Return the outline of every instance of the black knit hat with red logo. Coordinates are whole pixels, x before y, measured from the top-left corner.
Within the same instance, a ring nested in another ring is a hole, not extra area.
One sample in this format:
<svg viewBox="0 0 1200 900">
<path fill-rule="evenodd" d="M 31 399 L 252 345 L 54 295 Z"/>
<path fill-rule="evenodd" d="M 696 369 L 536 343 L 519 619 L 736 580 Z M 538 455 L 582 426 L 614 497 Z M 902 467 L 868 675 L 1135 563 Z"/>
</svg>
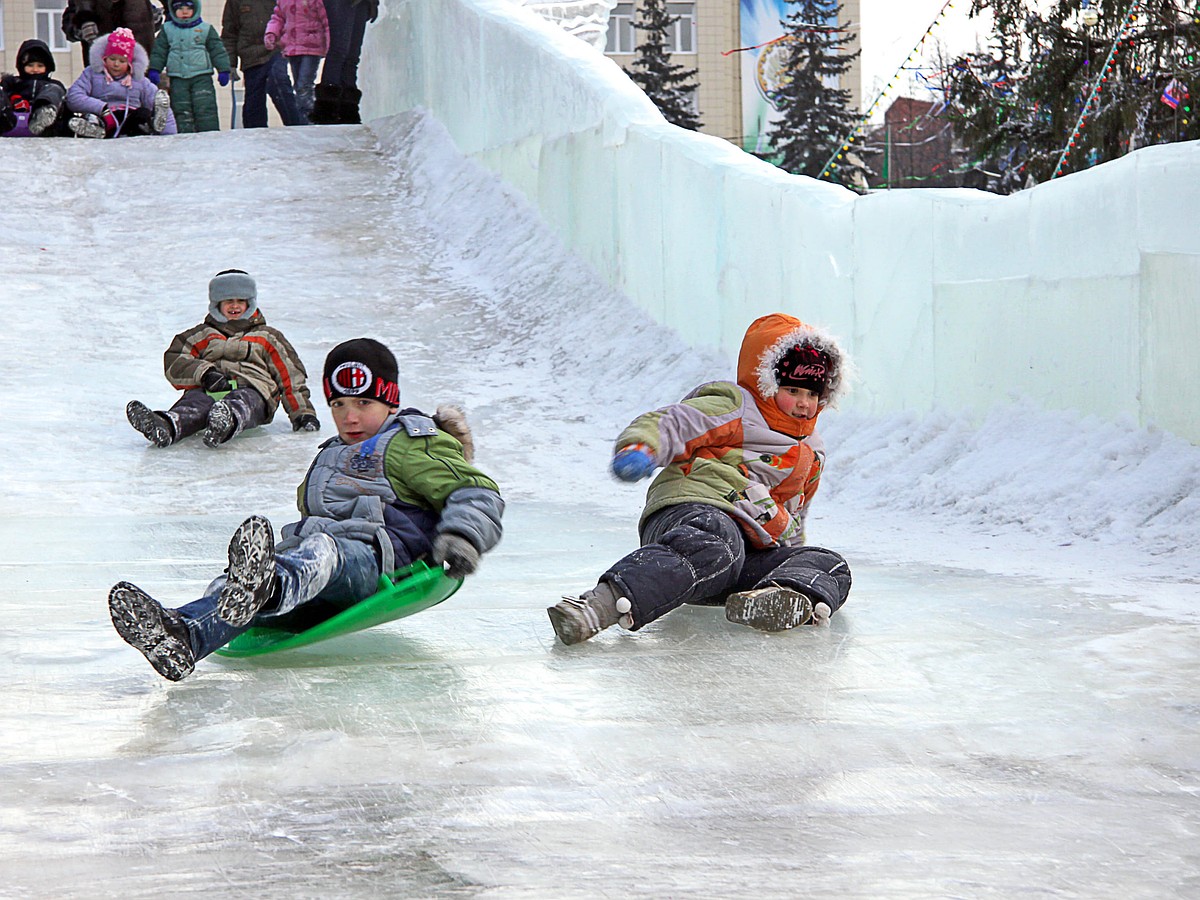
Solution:
<svg viewBox="0 0 1200 900">
<path fill-rule="evenodd" d="M 786 351 L 776 366 L 775 372 L 779 387 L 792 387 L 808 389 L 819 395 L 824 395 L 828 385 L 830 360 L 827 354 L 807 344 L 796 344 Z"/>
<path fill-rule="evenodd" d="M 341 343 L 331 350 L 325 360 L 323 376 L 323 388 L 327 403 L 342 397 L 377 400 L 393 407 L 399 406 L 398 364 L 392 352 L 380 342 L 367 338 L 360 338 Z"/>
</svg>

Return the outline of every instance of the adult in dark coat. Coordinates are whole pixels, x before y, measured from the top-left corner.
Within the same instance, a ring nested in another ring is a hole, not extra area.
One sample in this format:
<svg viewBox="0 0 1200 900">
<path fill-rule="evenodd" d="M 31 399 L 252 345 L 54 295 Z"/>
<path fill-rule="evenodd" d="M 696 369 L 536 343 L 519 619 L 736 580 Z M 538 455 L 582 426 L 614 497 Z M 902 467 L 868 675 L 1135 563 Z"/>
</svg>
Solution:
<svg viewBox="0 0 1200 900">
<path fill-rule="evenodd" d="M 82 59 L 85 67 L 91 64 L 89 52 L 92 43 L 98 35 L 111 33 L 118 27 L 126 27 L 132 31 L 136 40 L 148 54 L 152 51 L 162 12 L 147 0 L 68 0 L 62 16 L 62 30 L 69 41 L 82 43 Z"/>
<path fill-rule="evenodd" d="M 322 70 L 321 82 L 315 88 L 315 102 L 308 119 L 315 124 L 356 124 L 361 121 L 359 107 L 361 92 L 357 86 L 357 73 L 366 27 L 378 17 L 379 0 L 324 0 L 329 24 L 330 45 Z"/>
</svg>

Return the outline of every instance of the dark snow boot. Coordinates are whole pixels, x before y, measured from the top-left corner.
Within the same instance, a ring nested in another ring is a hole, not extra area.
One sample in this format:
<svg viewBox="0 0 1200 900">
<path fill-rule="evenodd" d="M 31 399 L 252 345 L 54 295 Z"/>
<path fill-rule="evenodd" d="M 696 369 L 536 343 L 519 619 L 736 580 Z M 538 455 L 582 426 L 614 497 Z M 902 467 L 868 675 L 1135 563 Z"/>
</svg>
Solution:
<svg viewBox="0 0 1200 900">
<path fill-rule="evenodd" d="M 308 117 L 310 123 L 317 125 L 339 124 L 341 120 L 341 113 L 340 106 L 342 89 L 339 85 L 323 84 L 317 84 L 314 89 L 314 105 Z"/>
<path fill-rule="evenodd" d="M 133 427 L 156 446 L 162 448 L 170 446 L 175 441 L 175 432 L 167 415 L 153 411 L 139 401 L 132 401 L 127 404 L 126 411 L 127 419 Z"/>
<path fill-rule="evenodd" d="M 219 400 L 213 404 L 208 414 L 207 425 L 203 438 L 205 445 L 211 448 L 227 442 L 235 436 L 240 430 L 238 419 L 231 404 L 225 400 Z"/>
<path fill-rule="evenodd" d="M 247 625 L 272 599 L 276 585 L 275 560 L 272 526 L 265 517 L 253 516 L 244 521 L 235 532 L 229 544 L 227 578 L 217 602 L 217 616 L 229 625 L 240 627 Z"/>
<path fill-rule="evenodd" d="M 361 118 L 359 106 L 362 95 L 361 90 L 353 87 L 342 87 L 342 92 L 339 104 L 339 124 L 361 124 Z"/>
<path fill-rule="evenodd" d="M 726 618 L 731 622 L 768 632 L 781 632 L 801 625 L 812 624 L 814 619 L 812 602 L 808 597 L 791 588 L 772 585 L 744 592 L 732 594 L 726 602 Z"/>
<path fill-rule="evenodd" d="M 108 602 L 110 614 L 114 627 L 123 640 L 141 652 L 161 676 L 172 681 L 179 681 L 194 671 L 195 659 L 183 619 L 176 610 L 167 609 L 135 585 L 121 581 L 111 589 Z"/>
</svg>

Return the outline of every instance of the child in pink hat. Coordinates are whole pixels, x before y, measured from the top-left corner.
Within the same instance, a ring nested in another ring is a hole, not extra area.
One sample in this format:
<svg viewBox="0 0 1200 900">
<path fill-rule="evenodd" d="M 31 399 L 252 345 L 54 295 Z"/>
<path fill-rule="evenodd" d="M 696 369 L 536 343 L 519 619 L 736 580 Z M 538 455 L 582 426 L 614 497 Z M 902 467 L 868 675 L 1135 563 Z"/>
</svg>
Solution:
<svg viewBox="0 0 1200 900">
<path fill-rule="evenodd" d="M 67 124 L 77 137 L 94 138 L 109 138 L 150 134 L 174 134 L 177 130 L 167 94 L 145 77 L 148 61 L 147 53 L 136 40 L 131 30 L 122 27 L 93 41 L 90 53 L 91 63 L 67 91 L 67 106 L 74 115 Z"/>
</svg>

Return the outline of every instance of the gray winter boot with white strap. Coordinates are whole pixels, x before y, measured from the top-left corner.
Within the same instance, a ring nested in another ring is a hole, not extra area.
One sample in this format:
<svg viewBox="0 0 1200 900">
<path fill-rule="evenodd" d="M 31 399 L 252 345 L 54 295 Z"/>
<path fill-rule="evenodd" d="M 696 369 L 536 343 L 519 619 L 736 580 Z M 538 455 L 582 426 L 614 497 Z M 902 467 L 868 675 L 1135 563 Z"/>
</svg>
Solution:
<svg viewBox="0 0 1200 900">
<path fill-rule="evenodd" d="M 556 634 L 563 644 L 570 645 L 585 641 L 611 626 L 619 623 L 626 628 L 632 627 L 632 621 L 629 616 L 632 606 L 628 599 L 619 595 L 618 591 L 610 582 L 600 582 L 597 586 L 577 597 L 565 596 L 562 601 L 547 610 Z"/>
</svg>

